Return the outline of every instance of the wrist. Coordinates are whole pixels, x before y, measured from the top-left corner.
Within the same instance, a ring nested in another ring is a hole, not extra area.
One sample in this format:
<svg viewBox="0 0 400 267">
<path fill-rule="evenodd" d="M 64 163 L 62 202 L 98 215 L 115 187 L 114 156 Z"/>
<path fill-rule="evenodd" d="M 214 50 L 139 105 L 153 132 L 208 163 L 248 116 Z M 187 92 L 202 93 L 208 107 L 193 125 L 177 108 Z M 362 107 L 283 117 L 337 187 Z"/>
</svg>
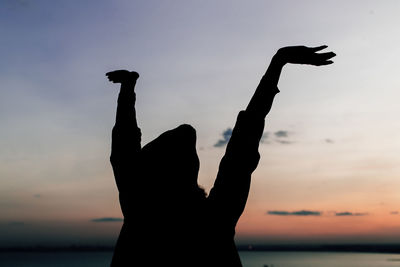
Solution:
<svg viewBox="0 0 400 267">
<path fill-rule="evenodd" d="M 287 62 L 286 61 L 283 56 L 281 51 L 279 49 L 276 54 L 273 57 L 271 61 L 271 65 L 282 68 Z"/>
</svg>

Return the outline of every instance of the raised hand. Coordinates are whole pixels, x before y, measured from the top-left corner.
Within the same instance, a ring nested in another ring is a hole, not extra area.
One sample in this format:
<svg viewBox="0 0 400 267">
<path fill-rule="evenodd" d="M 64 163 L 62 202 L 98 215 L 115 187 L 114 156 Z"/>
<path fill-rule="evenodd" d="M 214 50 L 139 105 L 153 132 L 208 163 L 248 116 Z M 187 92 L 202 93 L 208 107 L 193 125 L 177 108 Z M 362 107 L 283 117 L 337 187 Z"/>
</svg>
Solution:
<svg viewBox="0 0 400 267">
<path fill-rule="evenodd" d="M 106 73 L 106 75 L 108 78 L 110 82 L 117 83 L 130 82 L 134 82 L 139 78 L 139 74 L 137 72 L 124 70 L 117 70 L 110 72 Z"/>
<path fill-rule="evenodd" d="M 324 45 L 316 47 L 296 46 L 284 47 L 279 49 L 275 56 L 276 59 L 283 65 L 288 63 L 297 64 L 305 64 L 319 66 L 324 65 L 328 65 L 334 63 L 330 59 L 337 55 L 332 52 L 316 53 L 328 47 Z"/>
</svg>

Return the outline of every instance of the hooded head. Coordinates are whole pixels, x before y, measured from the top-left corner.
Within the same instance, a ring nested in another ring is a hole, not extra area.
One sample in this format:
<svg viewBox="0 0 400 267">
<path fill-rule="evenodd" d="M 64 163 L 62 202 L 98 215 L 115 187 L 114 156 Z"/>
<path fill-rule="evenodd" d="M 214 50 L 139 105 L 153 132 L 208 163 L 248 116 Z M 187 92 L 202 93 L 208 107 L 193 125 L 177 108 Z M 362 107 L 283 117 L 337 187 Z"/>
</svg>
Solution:
<svg viewBox="0 0 400 267">
<path fill-rule="evenodd" d="M 200 164 L 196 149 L 196 131 L 191 125 L 183 124 L 176 128 L 165 132 L 157 138 L 143 147 L 141 156 L 142 162 L 142 169 L 146 178 L 155 183 L 153 187 L 157 186 L 163 192 L 181 195 L 191 193 L 199 189 L 197 182 L 199 167 Z"/>
</svg>

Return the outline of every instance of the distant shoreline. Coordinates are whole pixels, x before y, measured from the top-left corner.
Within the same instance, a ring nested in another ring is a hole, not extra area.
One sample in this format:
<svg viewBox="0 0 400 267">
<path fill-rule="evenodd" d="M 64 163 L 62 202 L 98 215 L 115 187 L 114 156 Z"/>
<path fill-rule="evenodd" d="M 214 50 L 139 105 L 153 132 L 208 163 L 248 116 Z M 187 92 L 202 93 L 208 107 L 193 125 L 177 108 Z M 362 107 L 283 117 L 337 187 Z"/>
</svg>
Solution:
<svg viewBox="0 0 400 267">
<path fill-rule="evenodd" d="M 239 251 L 268 251 L 279 252 L 277 251 L 286 252 L 348 252 L 371 253 L 387 253 L 400 254 L 400 244 L 328 244 L 317 245 L 303 244 L 298 244 L 296 245 L 259 245 L 241 246 L 237 246 Z"/>
<path fill-rule="evenodd" d="M 306 244 L 308 245 L 238 245 L 237 247 L 239 251 L 260 251 L 283 252 L 342 252 L 373 253 L 383 253 L 400 254 L 400 244 L 347 244 L 325 245 L 312 245 Z M 114 250 L 114 246 L 79 246 L 74 245 L 70 246 L 56 246 L 52 247 L 48 246 L 36 246 L 14 247 L 0 247 L 0 253 L 15 252 L 92 252 L 105 252 Z"/>
</svg>

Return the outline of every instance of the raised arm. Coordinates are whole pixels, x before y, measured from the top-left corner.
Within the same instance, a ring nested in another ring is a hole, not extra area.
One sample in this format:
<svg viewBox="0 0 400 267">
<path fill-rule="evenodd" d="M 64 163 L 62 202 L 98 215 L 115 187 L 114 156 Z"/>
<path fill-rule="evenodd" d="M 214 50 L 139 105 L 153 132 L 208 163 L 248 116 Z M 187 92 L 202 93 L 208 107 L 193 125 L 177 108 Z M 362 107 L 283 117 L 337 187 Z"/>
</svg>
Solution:
<svg viewBox="0 0 400 267">
<path fill-rule="evenodd" d="M 121 84 L 120 92 L 118 97 L 118 101 L 116 115 L 116 121 L 112 133 L 112 141 L 111 156 L 110 158 L 119 192 L 121 193 L 129 189 L 132 178 L 133 178 L 138 155 L 141 149 L 141 133 L 137 124 L 135 106 L 136 96 L 134 91 L 137 80 L 139 76 L 137 72 L 131 72 L 124 70 L 117 70 L 106 74 L 111 82 Z"/>
<path fill-rule="evenodd" d="M 327 65 L 333 63 L 330 59 L 336 55 L 332 52 L 326 53 L 316 53 L 327 47 L 325 46 L 311 48 L 303 46 L 282 47 L 273 57 L 269 66 L 265 74 L 262 78 L 258 86 L 245 111 L 241 111 L 239 114 L 224 156 L 221 161 L 217 177 L 213 187 L 210 193 L 209 198 L 215 208 L 221 222 L 223 221 L 234 227 L 243 211 L 246 203 L 250 186 L 251 173 L 256 169 L 260 156 L 258 152 L 258 146 L 264 130 L 264 120 L 271 108 L 275 96 L 279 91 L 277 86 L 282 69 L 286 63 L 316 65 L 314 66 Z"/>
<path fill-rule="evenodd" d="M 272 102 L 275 94 L 279 92 L 277 88 L 278 83 L 282 69 L 287 63 L 298 64 L 305 64 L 317 66 L 332 64 L 333 63 L 330 59 L 336 55 L 332 52 L 322 53 L 316 53 L 321 50 L 327 48 L 327 46 L 322 46 L 310 48 L 303 46 L 292 46 L 290 47 L 286 47 L 279 49 L 277 53 L 273 57 L 269 66 L 265 74 L 262 78 L 257 88 L 246 109 L 246 111 L 249 115 L 257 118 L 264 119 L 269 112 L 272 106 Z"/>
</svg>

